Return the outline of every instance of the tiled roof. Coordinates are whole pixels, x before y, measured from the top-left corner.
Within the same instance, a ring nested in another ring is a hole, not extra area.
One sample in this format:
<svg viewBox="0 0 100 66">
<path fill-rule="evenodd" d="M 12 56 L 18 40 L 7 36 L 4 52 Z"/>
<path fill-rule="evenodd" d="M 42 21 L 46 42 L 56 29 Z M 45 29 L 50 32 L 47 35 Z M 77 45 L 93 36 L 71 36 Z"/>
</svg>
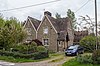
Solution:
<svg viewBox="0 0 100 66">
<path fill-rule="evenodd" d="M 88 31 L 87 30 L 85 31 L 74 31 L 74 35 L 77 36 L 83 36 L 88 35 Z"/>
<path fill-rule="evenodd" d="M 54 27 L 57 31 L 59 33 L 62 31 L 67 31 L 67 22 L 70 20 L 66 17 L 67 18 L 62 18 L 56 19 L 48 15 L 47 16 L 49 20 L 50 20 Z M 36 19 L 29 16 L 28 17 L 31 21 L 36 29 L 36 31 L 39 25 L 40 25 L 41 21 Z"/>
<path fill-rule="evenodd" d="M 57 31 L 58 32 L 63 31 L 67 31 L 67 22 L 70 20 L 66 17 L 67 18 L 62 18 L 56 19 L 48 15 L 47 16 Z"/>
<path fill-rule="evenodd" d="M 47 16 L 53 25 L 55 29 L 56 29 L 59 34 L 58 36 L 58 40 L 64 40 L 65 38 L 65 34 L 67 31 L 68 26 L 67 28 L 69 20 L 66 16 L 66 18 L 60 18 L 56 19 L 48 15 Z"/>
<path fill-rule="evenodd" d="M 30 19 L 34 26 L 37 31 L 37 29 L 41 21 L 38 20 L 29 16 L 27 17 Z"/>
<path fill-rule="evenodd" d="M 83 37 L 88 35 L 88 31 L 87 30 L 85 31 L 74 31 L 74 42 L 79 42 Z"/>
</svg>

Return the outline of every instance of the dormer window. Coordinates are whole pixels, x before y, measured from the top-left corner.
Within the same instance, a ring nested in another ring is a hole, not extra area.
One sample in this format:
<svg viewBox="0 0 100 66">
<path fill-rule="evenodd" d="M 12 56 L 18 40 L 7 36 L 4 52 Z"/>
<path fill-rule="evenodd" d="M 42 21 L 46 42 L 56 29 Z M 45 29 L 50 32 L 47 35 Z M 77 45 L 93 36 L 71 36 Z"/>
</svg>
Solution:
<svg viewBox="0 0 100 66">
<path fill-rule="evenodd" d="M 48 27 L 44 27 L 43 29 L 43 33 L 46 34 L 48 34 Z"/>
</svg>

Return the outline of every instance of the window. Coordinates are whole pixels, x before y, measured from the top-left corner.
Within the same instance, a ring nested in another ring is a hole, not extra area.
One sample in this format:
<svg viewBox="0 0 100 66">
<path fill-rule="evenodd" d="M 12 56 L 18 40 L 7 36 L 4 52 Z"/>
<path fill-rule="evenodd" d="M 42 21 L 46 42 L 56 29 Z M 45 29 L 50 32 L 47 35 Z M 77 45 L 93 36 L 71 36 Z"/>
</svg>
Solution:
<svg viewBox="0 0 100 66">
<path fill-rule="evenodd" d="M 48 27 L 44 27 L 43 29 L 43 33 L 46 34 L 48 34 Z"/>
<path fill-rule="evenodd" d="M 58 46 L 61 47 L 61 43 L 62 42 L 58 41 Z"/>
<path fill-rule="evenodd" d="M 49 45 L 48 40 L 49 39 L 43 39 L 44 45 Z"/>
</svg>

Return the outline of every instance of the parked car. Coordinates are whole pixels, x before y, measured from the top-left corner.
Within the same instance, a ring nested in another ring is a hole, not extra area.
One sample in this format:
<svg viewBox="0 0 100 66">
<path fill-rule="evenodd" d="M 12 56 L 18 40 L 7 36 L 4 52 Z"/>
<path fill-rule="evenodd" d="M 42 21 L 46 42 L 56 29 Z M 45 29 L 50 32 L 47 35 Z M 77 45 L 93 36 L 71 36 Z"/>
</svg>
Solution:
<svg viewBox="0 0 100 66">
<path fill-rule="evenodd" d="M 79 45 L 73 45 L 69 46 L 65 51 L 65 55 L 67 56 L 68 55 L 77 55 L 83 53 L 84 53 L 84 51 L 83 47 L 82 47 Z"/>
</svg>

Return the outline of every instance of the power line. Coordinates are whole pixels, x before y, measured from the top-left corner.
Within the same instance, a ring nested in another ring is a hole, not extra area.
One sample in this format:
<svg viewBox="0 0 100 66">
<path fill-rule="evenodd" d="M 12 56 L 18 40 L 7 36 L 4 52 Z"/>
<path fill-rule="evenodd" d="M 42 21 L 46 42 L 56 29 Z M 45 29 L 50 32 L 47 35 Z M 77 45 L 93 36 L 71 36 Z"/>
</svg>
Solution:
<svg viewBox="0 0 100 66">
<path fill-rule="evenodd" d="M 75 11 L 75 14 L 77 12 L 90 2 L 92 0 L 88 0 L 85 4 L 83 4 L 80 8 Z"/>
<path fill-rule="evenodd" d="M 55 2 L 59 1 L 61 0 L 54 0 L 56 1 L 52 1 L 41 3 L 32 5 L 21 7 L 9 9 L 1 10 L 0 12 L 9 11 L 15 10 L 22 9 L 30 7 L 42 5 Z"/>
</svg>

